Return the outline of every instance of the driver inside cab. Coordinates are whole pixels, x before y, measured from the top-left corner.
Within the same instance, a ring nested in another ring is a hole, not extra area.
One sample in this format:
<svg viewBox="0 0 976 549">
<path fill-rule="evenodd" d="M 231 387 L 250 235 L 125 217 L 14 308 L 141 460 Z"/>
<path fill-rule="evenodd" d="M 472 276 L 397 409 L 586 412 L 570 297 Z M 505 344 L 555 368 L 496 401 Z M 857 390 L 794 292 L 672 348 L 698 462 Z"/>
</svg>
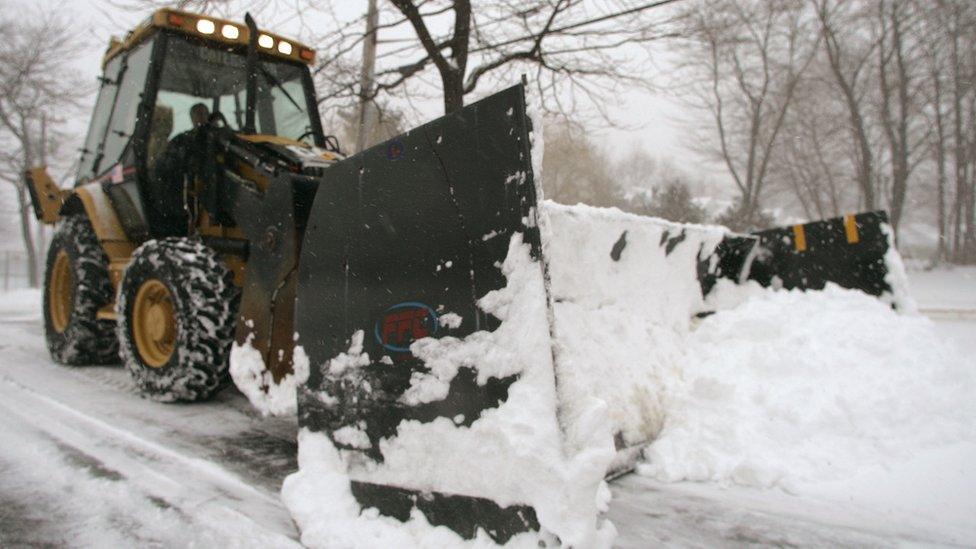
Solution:
<svg viewBox="0 0 976 549">
<path fill-rule="evenodd" d="M 210 117 L 210 111 L 204 103 L 195 103 L 189 110 L 191 129 L 178 134 L 166 143 L 162 143 L 172 126 L 172 110 L 164 105 L 157 105 L 153 123 L 155 132 L 150 136 L 149 151 L 150 176 L 152 180 L 150 193 L 152 201 L 157 206 L 154 217 L 159 217 L 154 225 L 167 235 L 179 235 L 185 233 L 187 218 L 184 203 L 184 192 L 188 175 L 194 172 L 197 162 L 196 154 L 203 148 L 201 127 L 207 123 Z M 161 123 L 168 113 L 170 120 L 169 124 Z"/>
</svg>

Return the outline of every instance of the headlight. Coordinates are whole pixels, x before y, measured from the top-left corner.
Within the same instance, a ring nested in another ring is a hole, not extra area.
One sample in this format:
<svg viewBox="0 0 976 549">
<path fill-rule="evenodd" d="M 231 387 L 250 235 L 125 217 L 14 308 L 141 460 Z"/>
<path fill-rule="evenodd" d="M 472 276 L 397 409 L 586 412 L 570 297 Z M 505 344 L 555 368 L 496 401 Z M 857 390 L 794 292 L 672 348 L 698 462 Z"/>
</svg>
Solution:
<svg viewBox="0 0 976 549">
<path fill-rule="evenodd" d="M 274 39 L 270 36 L 266 34 L 261 34 L 258 39 L 258 45 L 264 48 L 271 49 L 274 44 Z"/>
<path fill-rule="evenodd" d="M 293 49 L 291 43 L 284 41 L 280 41 L 278 44 L 278 51 L 285 55 L 290 55 Z"/>
<path fill-rule="evenodd" d="M 221 33 L 225 38 L 229 39 L 234 40 L 238 38 L 240 33 L 238 27 L 229 24 L 225 24 L 221 29 Z"/>
<path fill-rule="evenodd" d="M 203 34 L 213 34 L 215 31 L 215 25 L 213 21 L 205 19 L 199 19 L 196 24 L 197 31 Z"/>
</svg>

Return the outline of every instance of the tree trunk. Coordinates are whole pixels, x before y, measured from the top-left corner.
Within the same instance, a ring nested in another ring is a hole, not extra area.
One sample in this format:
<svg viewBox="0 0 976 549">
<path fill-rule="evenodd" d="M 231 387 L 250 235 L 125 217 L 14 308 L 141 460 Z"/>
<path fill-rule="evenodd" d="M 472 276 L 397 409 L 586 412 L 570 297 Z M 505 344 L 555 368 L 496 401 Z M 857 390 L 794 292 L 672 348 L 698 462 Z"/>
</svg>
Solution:
<svg viewBox="0 0 976 549">
<path fill-rule="evenodd" d="M 17 191 L 21 230 L 27 258 L 27 270 L 28 282 L 31 288 L 39 288 L 38 266 L 37 259 L 38 255 L 35 243 L 30 219 L 31 213 L 31 206 L 25 181 L 21 178 Z M 23 178 L 26 170 L 34 167 L 33 145 L 29 126 L 27 121 L 21 114 L 20 121 L 20 128 L 23 162 L 17 177 Z"/>
<path fill-rule="evenodd" d="M 960 15 L 958 6 L 955 6 L 951 35 L 951 60 L 953 79 L 953 104 L 955 179 L 955 189 L 956 193 L 953 211 L 953 259 L 957 261 L 961 260 L 963 239 L 963 207 L 966 191 L 966 156 L 965 138 L 963 130 L 963 106 L 962 97 L 963 77 L 959 54 L 959 44 L 960 38 L 959 19 Z"/>
<path fill-rule="evenodd" d="M 873 180 L 873 156 L 865 127 L 865 123 L 855 90 L 856 82 L 856 71 L 849 81 L 841 64 L 841 51 L 833 30 L 827 18 L 826 5 L 821 5 L 819 16 L 821 24 L 821 32 L 830 67 L 835 80 L 841 90 L 847 108 L 851 134 L 855 145 L 856 181 L 860 189 L 863 208 L 867 210 L 874 210 L 876 201 Z"/>
<path fill-rule="evenodd" d="M 933 99 L 936 127 L 935 156 L 937 167 L 937 205 L 938 239 L 935 262 L 941 262 L 948 259 L 946 201 L 947 174 L 946 169 L 946 140 L 942 107 L 942 87 L 939 72 L 933 64 L 933 70 L 931 74 L 934 95 Z"/>
<path fill-rule="evenodd" d="M 898 3 L 893 3 L 890 7 L 890 12 L 886 14 L 886 3 L 882 1 L 879 5 L 879 15 L 882 34 L 878 49 L 879 57 L 879 80 L 881 88 L 882 112 L 882 121 L 887 139 L 891 165 L 891 189 L 889 195 L 890 219 L 896 238 L 899 230 L 907 192 L 908 168 L 908 95 L 909 77 L 904 58 L 902 30 Z M 895 59 L 895 82 L 890 85 L 888 75 L 890 57 Z M 886 50 L 885 38 L 887 34 L 886 21 L 889 17 L 891 24 L 891 37 L 890 50 Z M 898 93 L 893 95 L 892 88 Z M 897 109 L 892 105 L 897 102 Z"/>
<path fill-rule="evenodd" d="M 457 111 L 464 107 L 463 75 L 457 70 L 452 69 L 448 71 L 442 71 L 441 73 L 444 96 L 444 111 L 446 115 Z"/>
<path fill-rule="evenodd" d="M 23 186 L 19 186 L 17 189 L 18 207 L 22 236 L 27 257 L 26 263 L 28 283 L 31 288 L 35 288 L 39 287 L 39 281 L 37 257 L 37 253 L 30 222 L 31 208 L 27 194 L 27 189 Z"/>
<path fill-rule="evenodd" d="M 965 225 L 962 262 L 969 264 L 976 263 L 976 138 L 971 137 L 976 130 L 976 96 L 971 96 L 969 108 L 969 129 L 967 133 L 970 137 L 966 179 L 967 185 L 964 207 Z"/>
</svg>

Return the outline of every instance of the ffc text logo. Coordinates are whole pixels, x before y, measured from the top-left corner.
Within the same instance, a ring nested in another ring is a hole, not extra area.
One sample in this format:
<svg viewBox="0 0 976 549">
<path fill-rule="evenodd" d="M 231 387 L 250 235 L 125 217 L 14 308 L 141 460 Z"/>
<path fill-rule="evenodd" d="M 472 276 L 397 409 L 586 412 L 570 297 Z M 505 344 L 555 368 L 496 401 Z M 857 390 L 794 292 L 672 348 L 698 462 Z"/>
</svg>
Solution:
<svg viewBox="0 0 976 549">
<path fill-rule="evenodd" d="M 391 351 L 403 353 L 409 352 L 410 343 L 423 338 L 435 335 L 439 326 L 437 314 L 432 308 L 425 304 L 417 302 L 404 302 L 388 308 L 377 322 L 374 330 L 376 339 L 383 347 Z"/>
</svg>

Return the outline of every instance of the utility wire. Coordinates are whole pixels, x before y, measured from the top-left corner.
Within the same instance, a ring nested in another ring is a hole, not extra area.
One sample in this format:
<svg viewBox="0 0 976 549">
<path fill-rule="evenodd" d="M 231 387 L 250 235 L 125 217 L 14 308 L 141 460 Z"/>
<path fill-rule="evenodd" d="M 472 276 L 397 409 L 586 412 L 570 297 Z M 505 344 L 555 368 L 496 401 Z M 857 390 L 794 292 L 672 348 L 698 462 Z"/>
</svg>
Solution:
<svg viewBox="0 0 976 549">
<path fill-rule="evenodd" d="M 647 3 L 625 10 L 604 15 L 591 19 L 569 24 L 558 28 L 551 29 L 547 34 L 551 34 L 566 31 L 617 18 L 679 2 L 684 0 L 659 0 Z M 487 45 L 469 50 L 470 53 L 484 51 L 502 46 L 509 45 L 531 39 L 536 38 L 538 34 L 531 34 L 508 40 L 495 44 Z M 399 48 L 395 50 L 387 51 L 377 55 L 378 59 L 386 57 L 414 49 L 420 45 L 416 44 L 408 47 Z"/>
<path fill-rule="evenodd" d="M 684 0 L 660 0 L 618 12 L 605 15 L 591 19 L 551 29 L 547 34 L 553 34 L 582 27 L 651 9 L 682 1 Z M 484 46 L 470 50 L 470 52 L 477 52 L 512 44 L 538 37 L 537 33 L 508 40 L 499 43 Z"/>
</svg>

